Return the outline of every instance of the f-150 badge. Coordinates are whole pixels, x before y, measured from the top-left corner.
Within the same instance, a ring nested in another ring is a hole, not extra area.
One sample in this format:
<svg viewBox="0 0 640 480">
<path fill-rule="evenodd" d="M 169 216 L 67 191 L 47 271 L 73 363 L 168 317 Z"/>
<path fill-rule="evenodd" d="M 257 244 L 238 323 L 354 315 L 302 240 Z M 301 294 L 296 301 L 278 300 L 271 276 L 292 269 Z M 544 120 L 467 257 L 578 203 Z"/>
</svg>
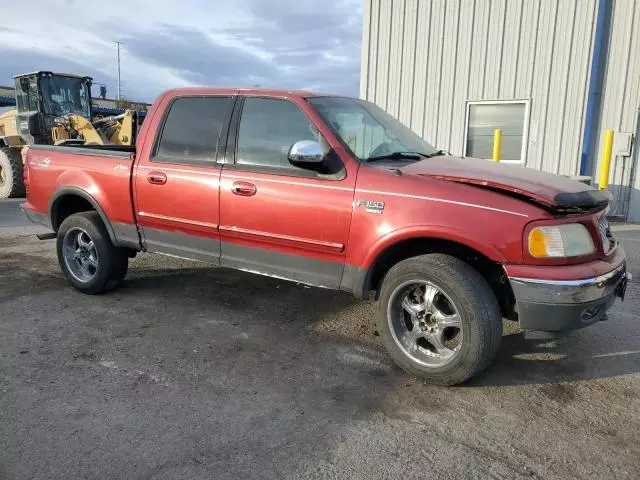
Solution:
<svg viewBox="0 0 640 480">
<path fill-rule="evenodd" d="M 364 200 L 359 200 L 357 204 L 358 208 L 364 206 L 367 213 L 381 214 L 384 209 L 384 202 L 380 201 Z"/>
</svg>

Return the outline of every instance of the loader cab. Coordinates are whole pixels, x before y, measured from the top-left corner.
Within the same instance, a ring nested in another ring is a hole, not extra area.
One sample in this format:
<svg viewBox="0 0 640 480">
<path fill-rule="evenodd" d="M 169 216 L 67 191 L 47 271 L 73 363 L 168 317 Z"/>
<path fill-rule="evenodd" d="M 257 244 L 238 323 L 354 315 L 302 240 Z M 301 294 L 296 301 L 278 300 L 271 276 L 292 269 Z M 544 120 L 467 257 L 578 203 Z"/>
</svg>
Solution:
<svg viewBox="0 0 640 480">
<path fill-rule="evenodd" d="M 89 77 L 40 71 L 14 77 L 16 90 L 17 112 L 16 127 L 25 144 L 47 144 L 52 143 L 51 130 L 57 118 L 75 114 L 85 118 L 90 121 L 92 117 L 91 98 L 91 84 L 93 80 Z"/>
</svg>

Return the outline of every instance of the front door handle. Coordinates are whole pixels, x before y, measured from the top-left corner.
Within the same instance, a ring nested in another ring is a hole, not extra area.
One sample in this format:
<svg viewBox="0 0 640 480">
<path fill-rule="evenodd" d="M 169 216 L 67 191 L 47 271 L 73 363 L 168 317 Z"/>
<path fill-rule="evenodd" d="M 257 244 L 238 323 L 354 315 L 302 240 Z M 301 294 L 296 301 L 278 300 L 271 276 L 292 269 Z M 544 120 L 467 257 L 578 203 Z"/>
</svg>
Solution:
<svg viewBox="0 0 640 480">
<path fill-rule="evenodd" d="M 164 185 L 167 180 L 167 175 L 161 172 L 153 171 L 155 172 L 150 172 L 147 177 L 147 181 L 152 184 L 157 185 Z"/>
<path fill-rule="evenodd" d="M 243 196 L 252 196 L 256 194 L 257 190 L 256 186 L 254 184 L 247 182 L 239 181 L 233 183 L 232 189 L 232 193 Z"/>
</svg>

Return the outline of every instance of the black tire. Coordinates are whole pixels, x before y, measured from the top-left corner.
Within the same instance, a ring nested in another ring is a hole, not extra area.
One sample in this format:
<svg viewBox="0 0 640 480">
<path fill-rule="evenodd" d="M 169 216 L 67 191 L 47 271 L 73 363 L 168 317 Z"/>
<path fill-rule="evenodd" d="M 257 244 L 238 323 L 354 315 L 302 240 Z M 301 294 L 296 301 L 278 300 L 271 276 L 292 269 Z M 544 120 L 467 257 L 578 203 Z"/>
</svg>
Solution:
<svg viewBox="0 0 640 480">
<path fill-rule="evenodd" d="M 502 335 L 502 318 L 497 300 L 487 282 L 479 273 L 466 263 L 452 256 L 441 254 L 428 254 L 404 260 L 391 268 L 384 278 L 378 301 L 378 331 L 387 350 L 393 359 L 402 369 L 430 383 L 449 386 L 461 383 L 485 369 L 492 360 L 499 347 Z M 454 303 L 461 322 L 462 340 L 458 351 L 449 362 L 443 365 L 429 366 L 424 365 L 408 355 L 394 338 L 388 312 L 393 312 L 390 302 L 397 302 L 396 297 L 392 298 L 401 286 L 413 280 L 432 283 Z"/>
<path fill-rule="evenodd" d="M 20 197 L 24 197 L 25 193 L 25 189 L 23 177 L 23 165 L 20 150 L 15 148 L 3 147 L 0 150 L 0 199 Z"/>
<path fill-rule="evenodd" d="M 67 217 L 60 226 L 57 233 L 57 253 L 60 266 L 68 281 L 78 290 L 87 294 L 98 294 L 110 291 L 120 286 L 128 270 L 128 256 L 125 249 L 118 248 L 113 245 L 101 218 L 97 212 L 82 212 Z M 84 281 L 79 280 L 69 268 L 63 254 L 63 245 L 65 237 L 70 230 L 76 231 L 78 229 L 83 230 L 94 243 L 97 256 L 97 266 L 91 279 Z"/>
<path fill-rule="evenodd" d="M 106 292 L 112 291 L 121 286 L 127 274 L 128 270 L 128 264 L 129 258 L 127 254 L 123 250 L 115 260 L 113 272 L 106 284 L 103 291 Z"/>
</svg>

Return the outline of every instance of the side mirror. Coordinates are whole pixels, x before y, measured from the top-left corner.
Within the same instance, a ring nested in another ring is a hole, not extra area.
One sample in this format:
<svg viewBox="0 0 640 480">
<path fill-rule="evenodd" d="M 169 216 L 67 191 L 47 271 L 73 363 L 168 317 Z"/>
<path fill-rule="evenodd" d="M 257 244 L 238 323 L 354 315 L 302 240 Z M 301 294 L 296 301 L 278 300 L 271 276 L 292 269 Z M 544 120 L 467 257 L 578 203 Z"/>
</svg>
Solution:
<svg viewBox="0 0 640 480">
<path fill-rule="evenodd" d="M 321 145 L 317 142 L 308 140 L 302 140 L 293 144 L 290 148 L 287 156 L 291 164 L 303 168 L 307 168 L 311 169 L 316 168 L 324 162 L 324 156 Z"/>
</svg>

